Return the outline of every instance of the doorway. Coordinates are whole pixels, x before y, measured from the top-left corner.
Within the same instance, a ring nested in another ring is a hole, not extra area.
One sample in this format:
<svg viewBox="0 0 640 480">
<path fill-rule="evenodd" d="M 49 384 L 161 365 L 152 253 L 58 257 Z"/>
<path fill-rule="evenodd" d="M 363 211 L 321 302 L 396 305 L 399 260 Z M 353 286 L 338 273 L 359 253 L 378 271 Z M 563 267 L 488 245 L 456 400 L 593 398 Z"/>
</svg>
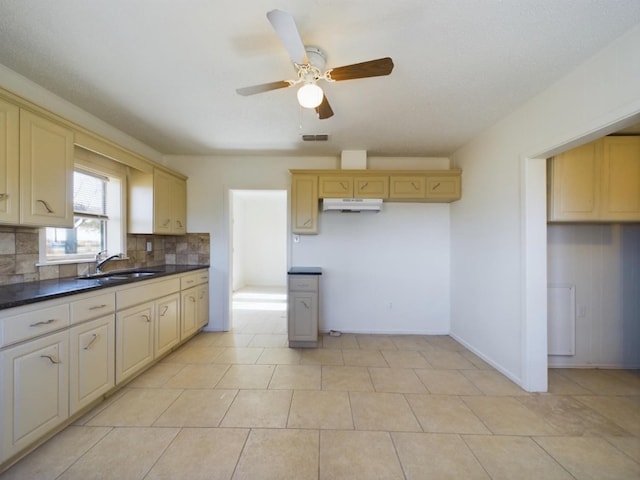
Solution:
<svg viewBox="0 0 640 480">
<path fill-rule="evenodd" d="M 229 327 L 234 333 L 247 334 L 286 335 L 286 325 L 287 213 L 287 190 L 230 190 L 231 235 L 230 250 L 230 286 L 232 306 Z"/>
</svg>

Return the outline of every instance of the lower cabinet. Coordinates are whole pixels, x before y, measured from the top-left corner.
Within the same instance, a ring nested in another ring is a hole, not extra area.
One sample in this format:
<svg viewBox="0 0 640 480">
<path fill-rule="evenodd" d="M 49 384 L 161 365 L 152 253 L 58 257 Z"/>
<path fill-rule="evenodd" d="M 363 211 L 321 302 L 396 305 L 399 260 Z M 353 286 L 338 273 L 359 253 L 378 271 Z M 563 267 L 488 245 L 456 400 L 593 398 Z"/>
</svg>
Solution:
<svg viewBox="0 0 640 480">
<path fill-rule="evenodd" d="M 180 294 L 177 293 L 156 301 L 156 317 L 154 339 L 154 357 L 156 358 L 168 352 L 180 342 Z"/>
<path fill-rule="evenodd" d="M 205 326 L 209 323 L 209 283 L 197 287 L 197 320 L 198 328 L 201 328 Z"/>
<path fill-rule="evenodd" d="M 318 339 L 318 324 L 319 310 L 318 306 L 319 294 L 319 275 L 289 275 L 288 280 L 288 338 L 290 347 L 316 347 Z"/>
<path fill-rule="evenodd" d="M 185 339 L 194 333 L 198 328 L 198 313 L 197 300 L 198 298 L 197 287 L 194 287 L 182 292 L 181 339 Z"/>
<path fill-rule="evenodd" d="M 70 416 L 109 391 L 115 384 L 115 343 L 115 316 L 112 314 L 81 324 L 70 329 L 70 376 L 69 382 L 70 399 Z"/>
<path fill-rule="evenodd" d="M 1 453 L 2 459 L 10 457 L 37 440 L 67 419 L 69 415 L 69 331 L 58 332 L 12 347 L 0 352 L 0 384 L 2 388 L 0 396 L 0 413 L 2 417 L 1 440 L 2 444 Z"/>
<path fill-rule="evenodd" d="M 154 303 L 150 302 L 133 307 L 117 313 L 116 318 L 116 383 L 120 383 L 142 369 L 154 359 Z"/>
</svg>

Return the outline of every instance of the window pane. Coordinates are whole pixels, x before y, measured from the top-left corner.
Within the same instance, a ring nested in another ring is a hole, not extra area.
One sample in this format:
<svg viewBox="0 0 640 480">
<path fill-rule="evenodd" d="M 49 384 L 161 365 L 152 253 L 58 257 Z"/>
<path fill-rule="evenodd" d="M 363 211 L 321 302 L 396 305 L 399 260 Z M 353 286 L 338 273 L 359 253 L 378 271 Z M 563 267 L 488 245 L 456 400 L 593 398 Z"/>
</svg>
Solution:
<svg viewBox="0 0 640 480">
<path fill-rule="evenodd" d="M 106 210 L 105 179 L 77 171 L 74 171 L 74 212 L 79 213 L 88 213 L 96 215 L 106 215 Z"/>
<path fill-rule="evenodd" d="M 46 244 L 47 256 L 78 255 L 85 255 L 89 256 L 94 255 L 105 249 L 104 239 L 105 237 L 106 221 L 97 219 L 75 217 L 74 222 L 75 228 L 66 229 L 60 228 L 46 228 Z"/>
</svg>

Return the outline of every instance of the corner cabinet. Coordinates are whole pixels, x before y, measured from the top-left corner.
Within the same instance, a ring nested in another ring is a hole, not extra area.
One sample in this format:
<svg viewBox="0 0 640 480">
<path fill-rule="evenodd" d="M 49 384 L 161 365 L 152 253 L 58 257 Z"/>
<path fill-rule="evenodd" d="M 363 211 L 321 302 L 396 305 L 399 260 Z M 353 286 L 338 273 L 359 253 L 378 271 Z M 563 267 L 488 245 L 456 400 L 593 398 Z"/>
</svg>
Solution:
<svg viewBox="0 0 640 480">
<path fill-rule="evenodd" d="M 292 222 L 291 229 L 293 234 L 317 234 L 318 200 L 318 177 L 315 175 L 295 174 L 292 176 L 291 197 L 291 216 Z"/>
<path fill-rule="evenodd" d="M 74 135 L 72 130 L 25 110 L 20 110 L 20 223 L 26 225 L 71 228 L 73 224 L 73 165 Z"/>
<path fill-rule="evenodd" d="M 153 173 L 136 171 L 132 173 L 129 184 L 129 233 L 138 234 L 182 235 L 186 233 L 186 179 L 171 174 L 163 170 L 154 168 Z"/>
<path fill-rule="evenodd" d="M 548 160 L 548 222 L 640 222 L 640 136 L 609 136 L 562 153 Z"/>
</svg>

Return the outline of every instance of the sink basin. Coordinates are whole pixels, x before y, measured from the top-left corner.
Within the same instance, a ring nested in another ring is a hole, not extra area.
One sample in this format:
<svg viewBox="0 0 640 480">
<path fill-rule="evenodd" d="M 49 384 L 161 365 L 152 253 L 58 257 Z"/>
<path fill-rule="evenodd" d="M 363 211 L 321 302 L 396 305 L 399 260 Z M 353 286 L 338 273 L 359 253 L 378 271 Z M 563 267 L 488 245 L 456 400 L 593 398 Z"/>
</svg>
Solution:
<svg viewBox="0 0 640 480">
<path fill-rule="evenodd" d="M 161 272 L 158 271 L 147 270 L 137 270 L 133 271 L 129 271 L 109 272 L 97 274 L 93 274 L 77 277 L 77 279 L 86 280 L 123 280 L 147 277 L 155 275 Z"/>
</svg>

